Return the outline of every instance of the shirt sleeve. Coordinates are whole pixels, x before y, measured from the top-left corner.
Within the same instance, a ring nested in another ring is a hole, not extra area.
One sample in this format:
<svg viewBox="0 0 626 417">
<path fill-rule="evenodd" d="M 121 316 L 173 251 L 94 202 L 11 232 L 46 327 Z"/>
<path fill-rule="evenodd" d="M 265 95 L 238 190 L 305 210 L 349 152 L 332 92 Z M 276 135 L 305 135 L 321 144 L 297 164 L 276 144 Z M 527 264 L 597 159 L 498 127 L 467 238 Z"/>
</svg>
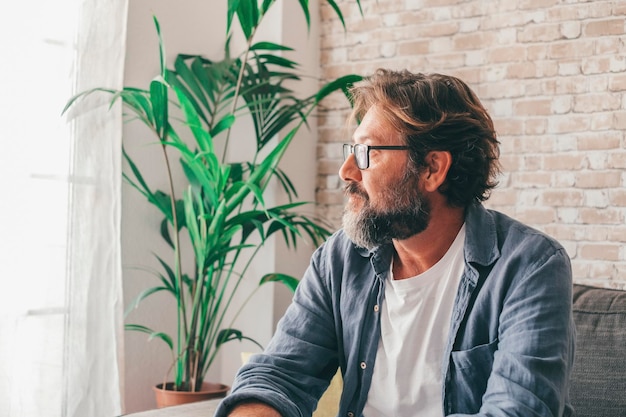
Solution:
<svg viewBox="0 0 626 417">
<path fill-rule="evenodd" d="M 313 256 L 310 264 L 294 295 L 293 301 L 278 324 L 276 332 L 263 353 L 252 356 L 249 362 L 238 371 L 230 395 L 225 398 L 217 409 L 215 417 L 227 416 L 229 410 L 241 402 L 255 400 L 271 405 L 284 416 L 310 416 L 315 408 L 319 399 L 337 370 L 337 342 L 331 305 L 332 301 L 329 289 L 325 283 L 328 279 L 323 257 L 324 245 Z"/>
</svg>

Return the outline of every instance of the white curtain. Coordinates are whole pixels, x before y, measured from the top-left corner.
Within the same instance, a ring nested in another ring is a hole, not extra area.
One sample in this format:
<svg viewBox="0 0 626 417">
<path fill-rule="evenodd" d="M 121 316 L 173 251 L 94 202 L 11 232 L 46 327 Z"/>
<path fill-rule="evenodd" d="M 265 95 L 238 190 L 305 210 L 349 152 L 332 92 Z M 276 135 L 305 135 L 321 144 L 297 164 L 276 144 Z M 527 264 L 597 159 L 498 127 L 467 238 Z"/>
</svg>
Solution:
<svg viewBox="0 0 626 417">
<path fill-rule="evenodd" d="M 69 120 L 60 114 L 66 101 L 75 93 L 96 86 L 120 88 L 122 84 L 126 31 L 127 0 L 66 0 L 59 2 L 31 0 L 12 2 L 10 8 L 0 15 L 0 77 L 3 81 L 0 96 L 0 193 L 0 375 L 0 417 L 111 417 L 122 413 L 122 296 L 120 254 L 121 110 L 119 106 L 110 110 L 104 100 L 91 100 L 75 108 Z"/>
</svg>

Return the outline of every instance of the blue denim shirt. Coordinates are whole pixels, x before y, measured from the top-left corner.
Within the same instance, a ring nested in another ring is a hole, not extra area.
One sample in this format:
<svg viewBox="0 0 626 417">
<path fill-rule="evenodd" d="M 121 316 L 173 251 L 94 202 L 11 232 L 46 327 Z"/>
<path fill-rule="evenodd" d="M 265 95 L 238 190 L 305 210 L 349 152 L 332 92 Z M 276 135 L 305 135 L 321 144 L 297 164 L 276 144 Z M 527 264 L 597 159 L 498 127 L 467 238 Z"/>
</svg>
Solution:
<svg viewBox="0 0 626 417">
<path fill-rule="evenodd" d="M 466 210 L 465 266 L 454 304 L 448 341 L 441 370 L 443 376 L 442 399 L 442 414 L 456 416 L 571 416 L 572 412 L 568 397 L 568 382 L 573 362 L 575 335 L 572 313 L 572 283 L 570 261 L 565 251 L 555 240 L 500 213 L 475 205 Z M 389 270 L 393 248 L 390 244 L 370 251 L 357 248 L 340 230 L 316 251 L 288 309 L 264 353 L 252 357 L 250 362 L 239 370 L 230 395 L 222 401 L 215 416 L 225 416 L 229 408 L 240 401 L 254 399 L 270 404 L 284 416 L 309 416 L 339 366 L 345 381 L 338 416 L 360 416 L 367 400 L 380 334 L 379 307 L 383 301 L 385 280 Z"/>
</svg>

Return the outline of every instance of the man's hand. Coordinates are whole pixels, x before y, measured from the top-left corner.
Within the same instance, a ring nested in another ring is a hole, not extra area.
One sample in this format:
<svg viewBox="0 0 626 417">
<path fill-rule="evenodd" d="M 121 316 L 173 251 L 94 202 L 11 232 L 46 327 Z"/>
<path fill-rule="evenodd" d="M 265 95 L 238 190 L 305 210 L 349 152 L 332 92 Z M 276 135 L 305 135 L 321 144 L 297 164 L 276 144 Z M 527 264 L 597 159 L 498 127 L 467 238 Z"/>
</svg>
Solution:
<svg viewBox="0 0 626 417">
<path fill-rule="evenodd" d="M 238 405 L 230 412 L 229 417 L 282 417 L 279 412 L 272 407 L 266 404 L 258 402 L 251 402 Z"/>
</svg>

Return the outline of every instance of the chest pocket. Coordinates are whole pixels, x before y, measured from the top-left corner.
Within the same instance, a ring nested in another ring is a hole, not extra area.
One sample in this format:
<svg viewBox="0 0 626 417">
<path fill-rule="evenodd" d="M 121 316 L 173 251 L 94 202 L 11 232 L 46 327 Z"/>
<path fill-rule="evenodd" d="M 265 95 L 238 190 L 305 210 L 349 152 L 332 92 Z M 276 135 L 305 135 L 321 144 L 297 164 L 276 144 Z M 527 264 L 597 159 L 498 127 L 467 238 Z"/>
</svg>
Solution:
<svg viewBox="0 0 626 417">
<path fill-rule="evenodd" d="M 493 366 L 494 354 L 498 346 L 498 339 L 487 344 L 479 345 L 467 350 L 455 351 L 451 352 L 450 378 L 447 382 L 448 386 L 447 389 L 449 401 L 448 405 L 452 407 L 450 411 L 473 414 L 478 412 L 482 401 L 482 397 L 486 390 L 488 380 Z"/>
</svg>

